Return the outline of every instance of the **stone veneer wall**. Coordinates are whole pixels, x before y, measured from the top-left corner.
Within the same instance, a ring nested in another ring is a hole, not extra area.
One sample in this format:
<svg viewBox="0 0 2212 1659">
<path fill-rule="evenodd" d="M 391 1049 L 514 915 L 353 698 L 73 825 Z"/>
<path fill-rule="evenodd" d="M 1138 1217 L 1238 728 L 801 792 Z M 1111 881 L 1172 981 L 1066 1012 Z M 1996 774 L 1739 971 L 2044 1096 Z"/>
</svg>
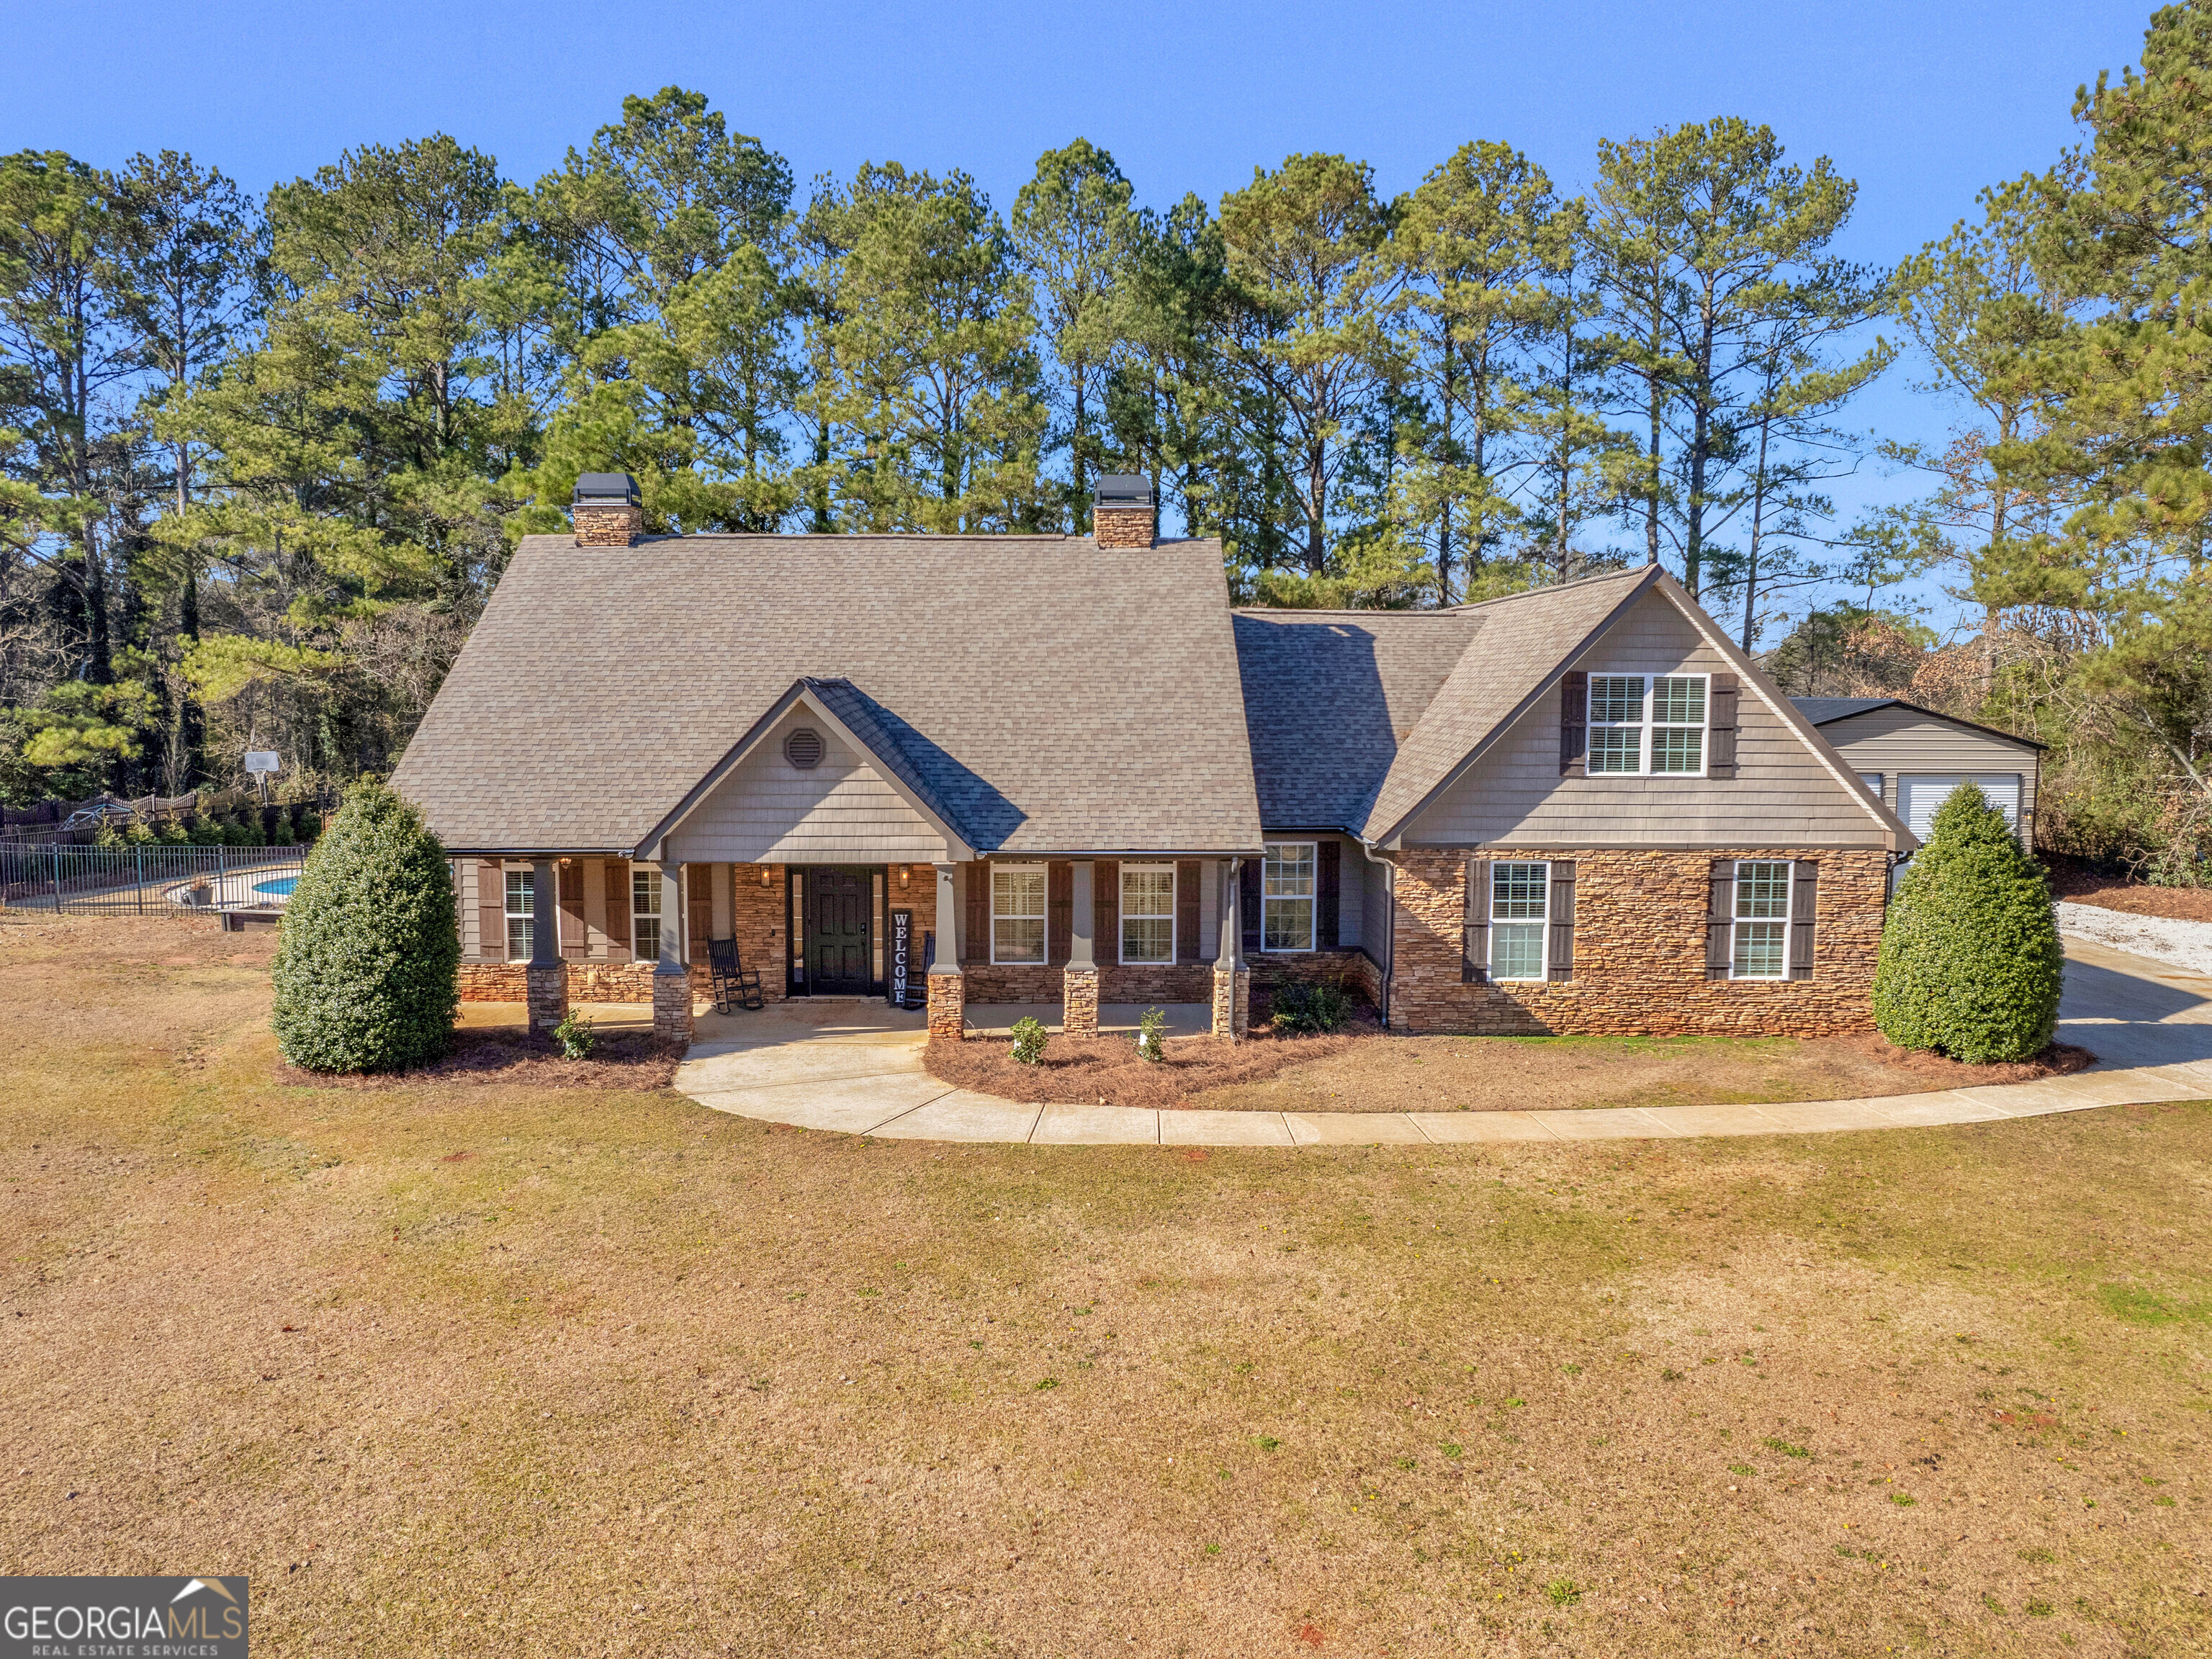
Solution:
<svg viewBox="0 0 2212 1659">
<path fill-rule="evenodd" d="M 1573 859 L 1577 865 L 1573 978 L 1565 981 L 1504 985 L 1462 982 L 1461 962 L 1466 853 L 1413 849 L 1401 855 L 1396 884 L 1396 950 L 1391 998 L 1392 1025 L 1401 1032 L 1514 1035 L 1538 1033 L 1826 1036 L 1871 1030 L 1870 995 L 1886 898 L 1887 854 L 1881 850 L 1714 849 L 1709 852 L 1536 852 L 1498 848 L 1481 853 L 1489 859 Z M 1817 860 L 1814 977 L 1807 981 L 1713 981 L 1705 975 L 1711 863 L 1727 857 Z"/>
<path fill-rule="evenodd" d="M 1212 965 L 1209 961 L 1156 964 L 1100 963 L 1098 1000 L 1102 1003 L 1206 1003 L 1211 1000 Z M 1060 1003 L 1063 993 L 1063 967 L 1058 966 L 970 963 L 963 964 L 967 1003 Z"/>
<path fill-rule="evenodd" d="M 1368 1006 L 1380 1012 L 1382 999 L 1381 970 L 1377 963 L 1355 946 L 1297 953 L 1249 952 L 1247 960 L 1254 988 L 1264 995 L 1280 981 L 1293 980 L 1311 983 L 1340 984 Z"/>
</svg>

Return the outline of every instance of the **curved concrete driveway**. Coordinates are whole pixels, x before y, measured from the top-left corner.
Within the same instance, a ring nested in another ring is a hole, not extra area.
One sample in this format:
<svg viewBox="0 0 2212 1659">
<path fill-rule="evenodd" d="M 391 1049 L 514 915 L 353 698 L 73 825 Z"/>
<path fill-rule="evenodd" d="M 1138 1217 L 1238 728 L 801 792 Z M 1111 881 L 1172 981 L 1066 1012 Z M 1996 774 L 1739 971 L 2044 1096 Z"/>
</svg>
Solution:
<svg viewBox="0 0 2212 1659">
<path fill-rule="evenodd" d="M 1866 1099 L 1781 1103 L 1515 1111 L 1310 1114 L 1024 1104 L 946 1085 L 923 1069 L 921 1016 L 891 1013 L 875 1004 L 784 1004 L 757 1013 L 705 1020 L 674 1085 L 704 1105 L 749 1118 L 846 1133 L 951 1141 L 1074 1145 L 1276 1146 L 1556 1141 L 1830 1131 L 1963 1123 L 2152 1102 L 2212 1099 L 2212 980 L 2142 957 L 2070 939 L 2060 1036 L 2100 1055 L 2098 1068 L 2061 1079 Z"/>
</svg>

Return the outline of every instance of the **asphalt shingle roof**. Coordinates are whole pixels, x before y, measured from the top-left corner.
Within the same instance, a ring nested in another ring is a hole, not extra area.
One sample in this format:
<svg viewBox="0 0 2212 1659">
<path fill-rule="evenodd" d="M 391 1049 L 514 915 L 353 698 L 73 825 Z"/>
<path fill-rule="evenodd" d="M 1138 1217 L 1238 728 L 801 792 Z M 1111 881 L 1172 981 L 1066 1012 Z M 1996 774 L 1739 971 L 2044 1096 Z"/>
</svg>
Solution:
<svg viewBox="0 0 2212 1659">
<path fill-rule="evenodd" d="M 1660 574 L 1654 566 L 1582 579 L 1459 608 L 1443 615 L 1480 618 L 1480 627 L 1407 739 L 1402 741 L 1366 815 L 1361 833 L 1374 842 L 1386 839 L 1482 743 L 1508 721 L 1528 696 L 1541 687 L 1607 620 Z"/>
<path fill-rule="evenodd" d="M 1481 626 L 1480 611 L 1322 611 L 1239 610 L 1233 621 L 1261 821 L 1271 829 L 1357 830 L 1395 756 Z"/>
<path fill-rule="evenodd" d="M 1088 537 L 719 537 L 652 538 L 631 548 L 579 548 L 566 534 L 523 541 L 393 775 L 450 848 L 465 851 L 630 851 L 800 678 L 848 682 L 838 710 L 905 758 L 911 777 L 984 852 L 1256 850 L 1261 826 L 1218 543 L 1174 541 L 1147 549 L 1099 549 Z"/>
<path fill-rule="evenodd" d="M 1832 697 L 1793 696 L 1790 702 L 1816 726 L 1828 722 L 1891 705 L 1899 700 L 1887 697 Z"/>
</svg>

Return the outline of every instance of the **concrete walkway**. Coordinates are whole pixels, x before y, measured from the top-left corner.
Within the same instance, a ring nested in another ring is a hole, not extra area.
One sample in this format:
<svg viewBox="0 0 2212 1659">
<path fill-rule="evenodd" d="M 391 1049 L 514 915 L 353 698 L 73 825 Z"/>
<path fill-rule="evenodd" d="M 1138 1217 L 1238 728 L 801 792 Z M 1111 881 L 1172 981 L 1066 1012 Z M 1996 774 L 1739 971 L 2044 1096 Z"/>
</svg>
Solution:
<svg viewBox="0 0 2212 1659">
<path fill-rule="evenodd" d="M 1074 1104 L 1024 1104 L 947 1085 L 924 1071 L 922 1018 L 868 1003 L 775 1005 L 759 1013 L 706 1018 L 674 1085 L 708 1107 L 758 1120 L 854 1134 L 963 1142 L 1221 1146 L 1543 1142 L 1854 1130 L 1982 1121 L 2149 1102 L 2212 1099 L 2212 980 L 2139 957 L 2070 939 L 2059 1038 L 2099 1054 L 2101 1064 L 2086 1073 L 2038 1082 L 1864 1099 L 1779 1103 L 1540 1110 L 1389 1113 L 1298 1113 L 1142 1109 Z"/>
</svg>

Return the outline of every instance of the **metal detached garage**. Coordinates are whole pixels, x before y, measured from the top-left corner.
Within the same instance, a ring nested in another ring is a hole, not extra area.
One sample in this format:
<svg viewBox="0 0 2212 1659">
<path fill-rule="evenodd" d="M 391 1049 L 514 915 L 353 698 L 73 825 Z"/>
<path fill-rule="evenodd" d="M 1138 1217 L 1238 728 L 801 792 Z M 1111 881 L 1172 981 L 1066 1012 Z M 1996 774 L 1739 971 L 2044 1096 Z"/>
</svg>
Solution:
<svg viewBox="0 0 2212 1659">
<path fill-rule="evenodd" d="M 1793 702 L 1876 796 L 1923 840 L 1943 799 L 1962 782 L 1972 782 L 2000 809 L 2031 848 L 2042 744 L 1895 699 L 1796 697 Z"/>
</svg>

